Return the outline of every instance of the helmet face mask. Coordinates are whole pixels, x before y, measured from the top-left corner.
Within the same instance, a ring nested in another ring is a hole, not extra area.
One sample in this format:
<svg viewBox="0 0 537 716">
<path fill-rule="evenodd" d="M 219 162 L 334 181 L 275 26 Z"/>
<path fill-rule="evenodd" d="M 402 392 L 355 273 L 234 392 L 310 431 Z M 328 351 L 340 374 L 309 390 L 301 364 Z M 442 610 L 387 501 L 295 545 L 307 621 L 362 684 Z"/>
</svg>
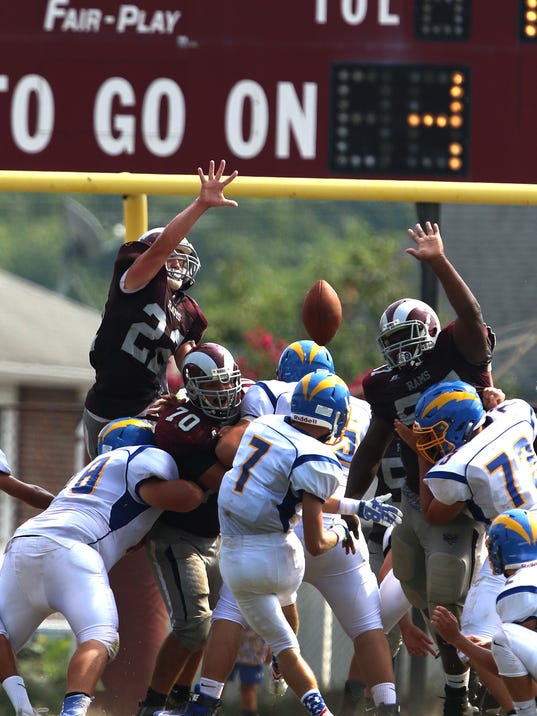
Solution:
<svg viewBox="0 0 537 716">
<path fill-rule="evenodd" d="M 447 422 L 440 421 L 427 428 L 421 428 L 415 423 L 413 427 L 413 432 L 417 435 L 416 448 L 419 454 L 423 456 L 428 462 L 434 464 L 442 458 L 455 450 L 456 446 L 446 438 L 449 426 Z"/>
<path fill-rule="evenodd" d="M 470 439 L 474 431 L 482 425 L 485 420 L 486 414 L 480 399 L 474 387 L 462 381 L 436 383 L 424 391 L 417 403 L 413 431 L 417 435 L 416 448 L 418 453 L 428 461 L 434 463 L 452 452 Z"/>
<path fill-rule="evenodd" d="M 229 422 L 238 416 L 242 395 L 241 373 L 231 353 L 224 347 L 214 343 L 204 343 L 193 348 L 184 358 L 181 370 L 185 391 L 190 401 L 206 415 L 220 422 Z"/>
<path fill-rule="evenodd" d="M 302 424 L 323 427 L 328 430 L 327 434 L 317 438 L 322 442 L 332 442 L 337 440 L 345 430 L 348 420 L 350 409 L 350 395 L 348 387 L 337 375 L 325 370 L 318 370 L 305 375 L 295 386 L 291 400 L 290 419 Z"/>
<path fill-rule="evenodd" d="M 277 379 L 286 382 L 296 382 L 309 373 L 316 370 L 326 370 L 332 373 L 334 372 L 334 365 L 332 357 L 330 353 L 326 348 L 310 340 L 302 340 L 291 343 L 285 348 L 280 357 L 276 371 Z"/>
<path fill-rule="evenodd" d="M 495 574 L 505 574 L 507 570 L 516 570 L 522 567 L 537 564 L 537 513 L 521 509 L 512 509 L 501 514 L 493 520 L 487 538 L 487 546 L 490 563 Z"/>
<path fill-rule="evenodd" d="M 192 245 L 185 236 L 168 257 L 166 263 L 166 269 L 170 286 L 174 290 L 186 290 L 194 284 L 196 276 L 201 266 L 200 258 Z M 165 227 L 157 227 L 146 232 L 137 240 L 147 245 L 152 246 L 163 231 Z"/>
<path fill-rule="evenodd" d="M 378 345 L 388 365 L 393 368 L 412 368 L 420 365 L 422 361 L 421 355 L 434 347 L 437 337 L 440 332 L 440 323 L 437 315 L 427 304 L 416 299 L 405 298 L 390 304 L 381 317 L 379 327 Z"/>
<path fill-rule="evenodd" d="M 121 447 L 141 445 L 154 445 L 154 431 L 153 424 L 146 420 L 135 418 L 119 418 L 105 425 L 100 432 L 98 438 L 97 451 L 99 455 L 106 453 Z"/>
<path fill-rule="evenodd" d="M 194 284 L 196 276 L 201 266 L 198 255 L 191 243 L 185 237 L 170 255 L 167 260 L 166 265 L 169 281 L 173 290 L 181 289 L 186 290 Z"/>
</svg>

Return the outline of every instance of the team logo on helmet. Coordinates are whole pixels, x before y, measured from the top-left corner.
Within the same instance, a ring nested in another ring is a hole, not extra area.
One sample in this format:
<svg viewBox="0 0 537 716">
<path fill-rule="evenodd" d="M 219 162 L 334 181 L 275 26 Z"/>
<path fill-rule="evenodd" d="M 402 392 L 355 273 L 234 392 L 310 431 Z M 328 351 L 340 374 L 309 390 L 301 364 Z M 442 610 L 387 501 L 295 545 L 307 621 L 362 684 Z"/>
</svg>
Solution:
<svg viewBox="0 0 537 716">
<path fill-rule="evenodd" d="M 300 340 L 292 343 L 285 348 L 280 357 L 276 371 L 276 375 L 279 380 L 286 382 L 296 382 L 309 373 L 316 370 L 327 370 L 334 373 L 334 365 L 332 357 L 326 347 L 319 345 L 313 341 L 309 340 Z"/>
<path fill-rule="evenodd" d="M 336 375 L 324 369 L 309 373 L 296 383 L 291 400 L 290 416 L 293 421 L 327 428 L 329 432 L 322 440 L 337 440 L 345 428 L 348 418 L 350 407 L 350 394 L 347 385 Z"/>
<path fill-rule="evenodd" d="M 135 418 L 120 418 L 110 422 L 103 427 L 99 433 L 97 447 L 98 455 L 122 447 L 140 445 L 154 445 L 154 433 L 153 424 L 146 420 Z"/>
<path fill-rule="evenodd" d="M 537 513 L 521 509 L 512 509 L 497 516 L 492 523 L 487 538 L 487 547 L 492 568 L 495 574 L 504 574 L 506 570 L 537 564 Z"/>
<path fill-rule="evenodd" d="M 430 462 L 434 463 L 469 440 L 474 430 L 482 425 L 486 416 L 484 408 L 475 388 L 469 384 L 462 381 L 448 381 L 434 384 L 425 391 L 417 402 L 413 430 L 417 437 L 416 450 Z"/>
</svg>

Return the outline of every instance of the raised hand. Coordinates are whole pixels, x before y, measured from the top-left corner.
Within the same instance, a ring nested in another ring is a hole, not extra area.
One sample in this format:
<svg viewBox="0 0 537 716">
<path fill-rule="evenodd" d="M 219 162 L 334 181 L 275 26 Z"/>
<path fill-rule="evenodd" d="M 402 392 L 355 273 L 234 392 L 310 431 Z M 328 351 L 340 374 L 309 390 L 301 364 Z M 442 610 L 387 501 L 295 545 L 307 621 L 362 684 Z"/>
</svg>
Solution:
<svg viewBox="0 0 537 716">
<path fill-rule="evenodd" d="M 420 223 L 416 224 L 415 230 L 408 228 L 408 234 L 415 242 L 416 248 L 410 247 L 406 249 L 406 253 L 410 254 L 420 261 L 429 261 L 444 253 L 443 243 L 438 224 L 427 221 L 424 230 Z"/>
<path fill-rule="evenodd" d="M 201 182 L 201 186 L 199 198 L 200 201 L 211 206 L 238 206 L 236 201 L 224 198 L 224 189 L 238 176 L 238 171 L 236 170 L 226 178 L 222 179 L 226 164 L 225 160 L 221 160 L 218 168 L 215 172 L 215 163 L 212 159 L 209 164 L 209 168 L 206 177 L 202 168 L 198 166 L 198 175 Z"/>
</svg>

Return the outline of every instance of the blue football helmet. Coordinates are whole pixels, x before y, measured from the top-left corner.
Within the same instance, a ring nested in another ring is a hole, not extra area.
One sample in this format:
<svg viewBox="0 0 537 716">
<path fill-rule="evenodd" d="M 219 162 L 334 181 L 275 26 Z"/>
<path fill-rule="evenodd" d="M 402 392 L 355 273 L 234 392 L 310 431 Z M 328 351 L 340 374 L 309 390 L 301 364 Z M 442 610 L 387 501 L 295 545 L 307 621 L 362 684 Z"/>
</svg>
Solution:
<svg viewBox="0 0 537 716">
<path fill-rule="evenodd" d="M 110 422 L 103 427 L 99 434 L 97 448 L 99 455 L 121 447 L 141 445 L 154 445 L 154 428 L 152 423 L 146 420 L 135 418 L 120 418 Z"/>
<path fill-rule="evenodd" d="M 311 340 L 300 340 L 292 343 L 285 348 L 280 357 L 276 371 L 277 379 L 286 382 L 296 382 L 309 373 L 318 370 L 324 370 L 334 373 L 334 363 L 331 355 L 326 347 L 319 345 Z"/>
<path fill-rule="evenodd" d="M 497 516 L 492 522 L 487 539 L 487 547 L 492 568 L 495 574 L 504 574 L 507 569 L 517 569 L 522 566 L 537 562 L 537 513 L 521 509 L 512 509 Z"/>
<path fill-rule="evenodd" d="M 320 438 L 322 442 L 339 439 L 346 426 L 350 409 L 350 393 L 346 383 L 333 373 L 325 370 L 318 370 L 307 374 L 296 384 L 291 398 L 290 415 L 291 420 L 311 425 L 326 427 L 330 431 L 327 435 Z"/>
<path fill-rule="evenodd" d="M 423 392 L 416 406 L 415 419 L 413 430 L 417 435 L 416 450 L 430 462 L 434 463 L 469 440 L 473 431 L 483 424 L 486 414 L 481 401 L 474 387 L 462 381 L 453 381 L 434 384 Z"/>
</svg>

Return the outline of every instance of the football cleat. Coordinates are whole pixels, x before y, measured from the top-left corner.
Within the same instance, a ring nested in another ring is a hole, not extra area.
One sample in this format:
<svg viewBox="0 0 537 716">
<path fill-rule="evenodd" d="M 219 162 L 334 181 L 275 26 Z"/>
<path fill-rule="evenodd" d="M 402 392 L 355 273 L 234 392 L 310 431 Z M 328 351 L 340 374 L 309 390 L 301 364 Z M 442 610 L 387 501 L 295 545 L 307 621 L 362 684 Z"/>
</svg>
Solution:
<svg viewBox="0 0 537 716">
<path fill-rule="evenodd" d="M 276 657 L 272 656 L 271 673 L 271 679 L 269 683 L 269 692 L 274 696 L 282 697 L 286 693 L 288 686 L 279 669 L 279 666 Z"/>
<path fill-rule="evenodd" d="M 388 704 L 382 703 L 375 707 L 374 712 L 374 716 L 398 716 L 400 713 L 400 707 L 398 703 L 392 704 Z"/>
<path fill-rule="evenodd" d="M 170 710 L 159 710 L 155 711 L 154 716 L 213 716 L 222 704 L 222 700 L 200 693 L 199 684 L 196 684 L 194 692 L 190 694 L 189 701 L 178 709 Z"/>
<path fill-rule="evenodd" d="M 445 698 L 443 712 L 443 716 L 470 716 L 474 713 L 474 709 L 470 704 L 468 700 L 469 691 L 465 688 L 455 688 L 447 685 L 444 687 L 445 691 Z"/>
<path fill-rule="evenodd" d="M 66 696 L 63 702 L 62 709 L 59 716 L 86 716 L 88 710 L 93 700 L 91 697 L 81 694 L 74 694 L 76 695 Z"/>
</svg>

